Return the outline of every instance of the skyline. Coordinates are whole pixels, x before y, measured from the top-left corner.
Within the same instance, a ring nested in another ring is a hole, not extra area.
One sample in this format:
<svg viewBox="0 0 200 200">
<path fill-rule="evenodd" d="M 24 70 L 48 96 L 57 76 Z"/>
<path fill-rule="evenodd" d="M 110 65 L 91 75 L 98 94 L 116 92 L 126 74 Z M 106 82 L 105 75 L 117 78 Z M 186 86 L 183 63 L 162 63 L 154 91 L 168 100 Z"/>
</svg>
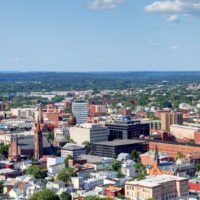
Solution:
<svg viewBox="0 0 200 200">
<path fill-rule="evenodd" d="M 129 0 L 80 0 L 72 1 L 60 0 L 59 2 L 54 0 L 46 0 L 42 1 L 34 0 L 27 1 L 23 0 L 16 1 L 6 0 L 0 0 L 0 24 L 1 28 L 0 37 L 0 71 L 64 71 L 68 72 L 117 71 L 198 71 L 200 67 L 199 63 L 200 39 L 198 36 L 200 33 L 199 19 L 200 7 L 200 0 L 173 0 L 167 1 L 145 0 L 141 2 L 136 2 Z"/>
</svg>

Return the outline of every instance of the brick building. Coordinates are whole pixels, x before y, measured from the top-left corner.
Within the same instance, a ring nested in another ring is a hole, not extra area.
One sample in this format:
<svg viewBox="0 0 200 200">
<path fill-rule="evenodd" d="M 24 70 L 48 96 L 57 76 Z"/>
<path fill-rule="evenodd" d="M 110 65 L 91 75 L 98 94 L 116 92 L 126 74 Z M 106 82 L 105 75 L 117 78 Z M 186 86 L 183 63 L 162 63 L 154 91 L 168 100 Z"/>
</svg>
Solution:
<svg viewBox="0 0 200 200">
<path fill-rule="evenodd" d="M 200 146 L 196 145 L 191 145 L 176 143 L 169 142 L 155 141 L 149 141 L 148 145 L 148 149 L 151 151 L 155 151 L 157 146 L 159 152 L 165 153 L 174 158 L 175 160 L 178 152 L 185 154 L 184 155 L 189 157 L 194 154 L 195 151 L 196 153 L 200 152 Z M 195 160 L 195 157 L 194 158 Z"/>
</svg>

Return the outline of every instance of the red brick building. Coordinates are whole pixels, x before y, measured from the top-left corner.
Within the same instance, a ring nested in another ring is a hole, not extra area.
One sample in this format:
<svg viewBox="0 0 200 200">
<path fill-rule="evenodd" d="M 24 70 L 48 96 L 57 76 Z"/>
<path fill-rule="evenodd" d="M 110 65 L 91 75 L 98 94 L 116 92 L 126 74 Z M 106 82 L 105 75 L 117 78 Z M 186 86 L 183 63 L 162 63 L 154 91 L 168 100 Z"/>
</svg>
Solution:
<svg viewBox="0 0 200 200">
<path fill-rule="evenodd" d="M 141 163 L 144 165 L 153 165 L 155 161 L 154 159 L 155 157 L 155 151 L 149 151 L 145 153 L 140 155 Z M 174 160 L 173 157 L 172 157 L 165 153 L 159 152 L 158 151 L 160 163 L 165 162 L 170 162 Z"/>
<path fill-rule="evenodd" d="M 196 192 L 200 192 L 200 179 L 198 178 L 193 179 L 189 180 L 188 184 L 189 186 L 189 190 L 195 191 Z"/>
<path fill-rule="evenodd" d="M 194 135 L 195 144 L 200 144 L 200 132 L 195 132 Z"/>
<path fill-rule="evenodd" d="M 192 159 L 199 159 L 197 155 L 199 155 L 200 153 L 200 146 L 191 145 L 183 144 L 173 143 L 169 143 L 154 141 L 149 141 L 148 148 L 149 150 L 154 151 L 156 150 L 156 146 L 159 152 L 161 152 L 165 153 L 174 158 L 175 160 L 178 152 L 182 153 L 186 156 L 190 156 L 191 158 Z M 191 157 L 192 155 L 194 158 Z"/>
</svg>

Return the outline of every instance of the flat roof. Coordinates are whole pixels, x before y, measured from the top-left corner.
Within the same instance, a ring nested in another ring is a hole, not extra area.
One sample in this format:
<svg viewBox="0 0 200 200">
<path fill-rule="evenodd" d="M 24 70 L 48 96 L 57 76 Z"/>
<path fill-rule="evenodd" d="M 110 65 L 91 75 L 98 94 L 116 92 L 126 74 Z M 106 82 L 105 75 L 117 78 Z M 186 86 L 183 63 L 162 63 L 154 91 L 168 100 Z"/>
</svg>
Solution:
<svg viewBox="0 0 200 200">
<path fill-rule="evenodd" d="M 117 140 L 109 141 L 94 143 L 95 144 L 100 145 L 113 146 L 128 145 L 142 143 L 144 142 L 144 140 L 126 139 L 120 139 L 122 140 Z"/>
<path fill-rule="evenodd" d="M 144 179 L 139 181 L 131 181 L 126 183 L 126 184 L 135 185 L 139 185 L 145 187 L 156 187 L 162 185 L 160 184 L 165 184 L 166 182 L 173 181 L 178 181 L 189 180 L 186 178 L 176 176 L 163 174 L 164 175 L 154 176 L 148 176 Z"/>
</svg>

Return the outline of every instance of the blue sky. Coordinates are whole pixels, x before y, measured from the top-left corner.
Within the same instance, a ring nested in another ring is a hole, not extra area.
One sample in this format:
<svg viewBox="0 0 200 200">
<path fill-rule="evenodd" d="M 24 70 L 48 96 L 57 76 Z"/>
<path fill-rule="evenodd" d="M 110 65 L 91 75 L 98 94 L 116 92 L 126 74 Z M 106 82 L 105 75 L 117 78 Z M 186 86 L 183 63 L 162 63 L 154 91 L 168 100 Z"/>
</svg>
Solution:
<svg viewBox="0 0 200 200">
<path fill-rule="evenodd" d="M 181 70 L 200 70 L 200 0 L 171 0 L 167 1 L 163 0 L 158 1 L 154 0 L 0 0 L 0 70 L 39 71 L 131 71 L 156 70 L 160 71 Z"/>
</svg>

